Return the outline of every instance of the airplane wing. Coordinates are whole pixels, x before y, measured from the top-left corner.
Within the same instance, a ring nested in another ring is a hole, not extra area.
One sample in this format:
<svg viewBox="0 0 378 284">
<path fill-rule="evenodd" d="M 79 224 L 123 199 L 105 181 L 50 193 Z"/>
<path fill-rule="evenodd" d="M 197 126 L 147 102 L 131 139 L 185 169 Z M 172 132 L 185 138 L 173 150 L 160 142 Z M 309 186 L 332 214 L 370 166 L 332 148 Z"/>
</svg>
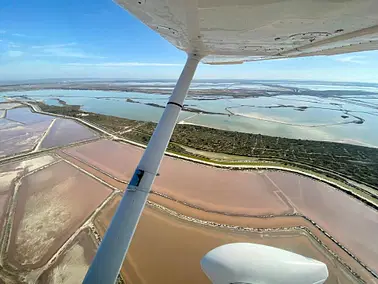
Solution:
<svg viewBox="0 0 378 284">
<path fill-rule="evenodd" d="M 190 84 L 199 61 L 211 64 L 235 64 L 250 61 L 320 55 L 330 55 L 343 53 L 378 49 L 378 0 L 373 0 L 115 0 L 119 4 L 174 45 L 188 54 L 187 61 L 159 122 L 117 210 L 86 276 L 84 283 L 114 283 L 131 242 L 135 230 L 155 178 L 158 172 L 163 155 L 171 136 Z M 326 267 L 322 266 L 323 272 L 317 276 L 326 276 Z M 302 279 L 306 280 L 306 274 L 302 274 Z"/>
<path fill-rule="evenodd" d="M 248 61 L 319 55 L 329 55 L 378 49 L 378 1 L 372 0 L 221 0 L 114 0 L 121 6 L 129 11 L 152 29 L 178 48 L 190 54 L 196 53 L 204 57 L 201 62 L 212 64 L 237 63 Z"/>
</svg>

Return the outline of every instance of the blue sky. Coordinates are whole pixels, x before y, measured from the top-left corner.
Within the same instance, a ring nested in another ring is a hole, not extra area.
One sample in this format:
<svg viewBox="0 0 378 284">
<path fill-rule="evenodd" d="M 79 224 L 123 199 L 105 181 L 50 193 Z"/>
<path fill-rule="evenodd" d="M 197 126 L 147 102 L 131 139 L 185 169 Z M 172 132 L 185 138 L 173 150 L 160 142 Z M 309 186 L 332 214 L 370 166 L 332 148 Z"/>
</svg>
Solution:
<svg viewBox="0 0 378 284">
<path fill-rule="evenodd" d="M 178 77 L 186 58 L 185 53 L 178 50 L 110 0 L 66 0 L 62 1 L 40 0 L 1 0 L 0 9 L 0 80 L 13 80 L 59 78 L 114 78 L 137 79 L 174 79 Z M 378 82 L 378 51 L 324 57 L 317 57 L 255 62 L 238 65 L 212 66 L 201 64 L 196 74 L 196 79 L 268 79 L 319 80 L 342 81 Z"/>
</svg>

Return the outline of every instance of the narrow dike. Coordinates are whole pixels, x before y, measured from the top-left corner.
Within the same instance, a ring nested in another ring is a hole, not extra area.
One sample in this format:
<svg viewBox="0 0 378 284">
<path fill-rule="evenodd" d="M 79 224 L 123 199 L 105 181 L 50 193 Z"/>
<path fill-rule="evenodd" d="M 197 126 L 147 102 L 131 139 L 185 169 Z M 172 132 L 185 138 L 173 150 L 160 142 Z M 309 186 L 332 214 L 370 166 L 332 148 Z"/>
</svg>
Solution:
<svg viewBox="0 0 378 284">
<path fill-rule="evenodd" d="M 208 221 L 184 215 L 180 213 L 167 208 L 154 202 L 148 200 L 146 205 L 154 208 L 172 216 L 185 221 L 194 223 L 199 225 L 206 226 L 214 228 L 220 228 L 238 231 L 243 232 L 254 232 L 258 233 L 267 232 L 277 232 L 300 231 L 298 230 L 304 231 L 312 238 L 329 253 L 337 259 L 341 264 L 347 268 L 350 273 L 363 282 L 366 283 L 366 281 L 359 276 L 355 271 L 332 250 L 305 226 L 282 227 L 270 228 L 253 228 L 249 227 L 237 226 L 227 224 L 223 224 L 212 221 Z M 377 276 L 361 262 L 357 258 L 353 256 L 354 259 L 374 276 Z M 318 226 L 316 227 L 324 233 L 325 231 Z M 339 248 L 345 249 L 338 244 L 340 243 L 334 242 L 341 247 Z M 301 216 L 308 220 L 308 218 Z M 316 224 L 315 221 L 311 223 Z"/>
</svg>

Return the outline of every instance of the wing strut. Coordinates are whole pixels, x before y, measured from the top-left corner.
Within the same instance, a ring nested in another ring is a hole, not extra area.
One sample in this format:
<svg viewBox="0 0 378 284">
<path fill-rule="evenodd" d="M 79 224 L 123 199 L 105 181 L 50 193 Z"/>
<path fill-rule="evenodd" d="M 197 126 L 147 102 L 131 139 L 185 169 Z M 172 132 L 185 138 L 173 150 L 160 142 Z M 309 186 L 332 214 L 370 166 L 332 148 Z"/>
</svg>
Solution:
<svg viewBox="0 0 378 284">
<path fill-rule="evenodd" d="M 152 185 L 157 174 L 165 151 L 167 147 L 189 88 L 191 82 L 198 64 L 201 59 L 197 54 L 189 55 L 183 70 L 160 120 L 137 167 L 135 172 L 119 205 L 108 229 L 102 241 L 94 259 L 87 273 L 83 283 L 87 284 L 100 283 L 115 283 L 126 255 L 135 231 L 138 222 L 144 207 Z"/>
</svg>

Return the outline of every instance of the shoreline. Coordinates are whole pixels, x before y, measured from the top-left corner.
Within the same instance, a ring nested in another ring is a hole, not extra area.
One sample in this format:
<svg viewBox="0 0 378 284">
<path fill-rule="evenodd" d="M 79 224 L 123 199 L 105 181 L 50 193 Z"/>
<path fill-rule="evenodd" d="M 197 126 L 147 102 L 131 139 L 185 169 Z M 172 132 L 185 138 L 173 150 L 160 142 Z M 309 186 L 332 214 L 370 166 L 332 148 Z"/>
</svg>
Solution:
<svg viewBox="0 0 378 284">
<path fill-rule="evenodd" d="M 271 170 L 280 170 L 295 173 L 306 176 L 331 185 L 336 188 L 345 192 L 377 210 L 378 210 L 378 199 L 375 203 L 345 186 L 341 185 L 334 181 L 325 177 L 320 176 L 315 173 L 310 173 L 303 169 L 296 169 L 291 167 L 266 165 L 249 165 L 233 163 L 218 163 L 215 161 L 207 161 L 174 153 L 167 150 L 165 154 L 172 157 L 189 161 L 205 165 L 234 170 L 260 170 L 264 169 Z M 105 130 L 99 126 L 80 118 L 58 114 L 42 111 L 39 107 L 32 103 L 25 102 L 24 104 L 28 105 L 33 111 L 38 113 L 70 119 L 76 120 L 90 128 L 98 131 L 112 138 L 112 140 L 126 143 L 143 148 L 147 146 L 132 140 L 123 138 L 116 135 Z M 358 190 L 370 195 L 373 193 L 359 187 Z"/>
</svg>

